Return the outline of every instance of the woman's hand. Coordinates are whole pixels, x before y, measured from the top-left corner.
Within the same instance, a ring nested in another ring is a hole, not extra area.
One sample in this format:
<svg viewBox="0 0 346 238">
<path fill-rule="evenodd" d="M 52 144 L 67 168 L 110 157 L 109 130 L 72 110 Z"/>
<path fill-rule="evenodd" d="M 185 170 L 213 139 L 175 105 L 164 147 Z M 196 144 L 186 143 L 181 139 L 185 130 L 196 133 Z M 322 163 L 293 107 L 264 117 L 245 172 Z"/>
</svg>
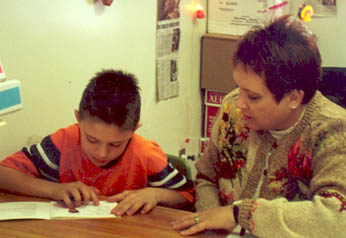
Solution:
<svg viewBox="0 0 346 238">
<path fill-rule="evenodd" d="M 111 212 L 117 216 L 121 216 L 125 214 L 128 215 L 132 215 L 141 209 L 141 213 L 144 214 L 149 212 L 158 204 L 158 200 L 157 195 L 155 188 L 142 188 L 144 189 L 132 190 L 126 190 L 116 195 L 112 196 L 107 199 L 108 202 L 118 202 L 118 205 Z"/>
<path fill-rule="evenodd" d="M 185 216 L 171 224 L 173 229 L 178 230 L 187 229 L 183 231 L 180 234 L 186 236 L 190 235 L 207 230 L 221 229 L 230 232 L 234 229 L 237 224 L 236 223 L 233 216 L 233 208 L 231 205 L 227 206 L 214 208 L 204 211 Z"/>
<path fill-rule="evenodd" d="M 88 186 L 81 182 L 77 181 L 78 182 L 66 183 L 56 183 L 52 191 L 52 199 L 59 201 L 63 201 L 68 208 L 72 208 L 81 206 L 83 204 L 89 204 L 90 201 L 93 201 L 94 205 L 99 205 L 99 201 L 98 196 L 99 192 L 96 188 Z"/>
</svg>

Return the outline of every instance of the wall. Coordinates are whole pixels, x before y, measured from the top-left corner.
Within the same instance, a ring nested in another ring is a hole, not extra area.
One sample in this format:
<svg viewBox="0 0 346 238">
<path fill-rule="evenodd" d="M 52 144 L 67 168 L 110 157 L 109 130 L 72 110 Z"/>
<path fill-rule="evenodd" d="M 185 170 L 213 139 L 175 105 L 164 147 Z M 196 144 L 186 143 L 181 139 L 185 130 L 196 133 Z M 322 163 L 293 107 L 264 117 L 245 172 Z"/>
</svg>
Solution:
<svg viewBox="0 0 346 238">
<path fill-rule="evenodd" d="M 155 57 L 156 23 L 156 0 L 115 0 L 110 7 L 103 6 L 99 0 L 37 0 L 33 1 L 21 0 L 0 0 L 0 59 L 3 65 L 8 79 L 19 79 L 22 85 L 23 110 L 0 117 L 8 123 L 0 128 L 0 160 L 14 152 L 61 127 L 65 127 L 75 122 L 73 110 L 77 108 L 82 91 L 94 73 L 104 68 L 122 69 L 133 73 L 138 77 L 142 91 L 142 113 L 141 122 L 143 126 L 138 133 L 159 143 L 165 152 L 176 154 L 184 146 L 186 137 L 191 139 L 193 153 L 197 153 L 197 146 L 201 131 L 201 103 L 199 85 L 199 70 L 200 36 L 205 33 L 205 20 L 194 20 L 192 14 L 192 7 L 199 1 L 204 7 L 206 1 L 181 0 L 181 37 L 179 57 L 179 70 L 180 92 L 179 97 L 156 103 L 155 94 Z"/>
</svg>

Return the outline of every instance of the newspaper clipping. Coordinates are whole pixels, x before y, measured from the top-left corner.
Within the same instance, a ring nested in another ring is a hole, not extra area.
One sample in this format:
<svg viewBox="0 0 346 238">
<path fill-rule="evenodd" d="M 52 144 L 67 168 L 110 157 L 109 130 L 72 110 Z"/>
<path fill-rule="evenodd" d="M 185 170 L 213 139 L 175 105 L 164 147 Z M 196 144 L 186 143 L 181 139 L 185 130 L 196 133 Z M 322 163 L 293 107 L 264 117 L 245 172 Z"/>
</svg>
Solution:
<svg viewBox="0 0 346 238">
<path fill-rule="evenodd" d="M 180 37 L 180 17 L 179 6 L 180 0 L 158 0 L 158 5 L 156 43 L 156 70 L 157 92 L 157 101 L 161 101 L 169 98 L 179 96 L 178 66 L 178 56 Z"/>
</svg>

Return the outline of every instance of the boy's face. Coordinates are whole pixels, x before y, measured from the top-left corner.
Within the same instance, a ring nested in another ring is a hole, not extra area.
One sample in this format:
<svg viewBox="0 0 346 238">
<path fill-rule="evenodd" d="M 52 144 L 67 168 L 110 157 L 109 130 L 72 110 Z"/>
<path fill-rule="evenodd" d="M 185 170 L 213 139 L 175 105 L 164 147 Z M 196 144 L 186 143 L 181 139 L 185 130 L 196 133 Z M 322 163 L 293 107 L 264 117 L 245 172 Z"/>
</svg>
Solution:
<svg viewBox="0 0 346 238">
<path fill-rule="evenodd" d="M 78 111 L 75 111 L 75 113 L 79 126 L 81 130 L 81 144 L 82 148 L 87 155 L 89 159 L 94 165 L 99 166 L 104 166 L 115 159 L 116 159 L 123 153 L 126 148 L 127 144 L 133 135 L 134 131 L 130 130 L 121 130 L 115 125 L 111 124 L 111 125 L 96 119 L 86 117 L 82 120 L 80 120 Z"/>
</svg>

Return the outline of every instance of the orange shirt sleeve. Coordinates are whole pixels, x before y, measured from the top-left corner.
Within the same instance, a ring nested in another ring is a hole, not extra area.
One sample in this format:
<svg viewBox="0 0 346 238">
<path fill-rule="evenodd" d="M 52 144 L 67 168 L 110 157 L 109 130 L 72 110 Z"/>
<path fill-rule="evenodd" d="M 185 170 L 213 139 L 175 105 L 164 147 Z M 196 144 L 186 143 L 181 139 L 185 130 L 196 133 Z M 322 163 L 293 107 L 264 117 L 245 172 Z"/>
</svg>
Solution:
<svg viewBox="0 0 346 238">
<path fill-rule="evenodd" d="M 18 171 L 34 177 L 40 177 L 38 172 L 36 168 L 29 158 L 26 156 L 24 152 L 20 151 L 17 152 L 9 156 L 2 161 L 1 160 L 0 165 L 14 169 Z"/>
</svg>

